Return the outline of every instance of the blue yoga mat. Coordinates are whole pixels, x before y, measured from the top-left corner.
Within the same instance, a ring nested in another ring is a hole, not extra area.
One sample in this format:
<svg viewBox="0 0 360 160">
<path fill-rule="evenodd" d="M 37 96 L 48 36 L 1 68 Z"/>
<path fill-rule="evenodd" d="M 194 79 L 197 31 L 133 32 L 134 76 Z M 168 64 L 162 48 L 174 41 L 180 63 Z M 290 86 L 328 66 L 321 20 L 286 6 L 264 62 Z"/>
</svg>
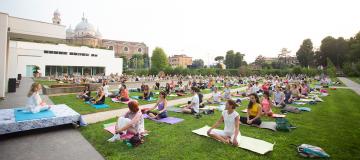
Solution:
<svg viewBox="0 0 360 160">
<path fill-rule="evenodd" d="M 14 109 L 15 118 L 16 122 L 30 120 L 38 119 L 47 118 L 55 117 L 54 113 L 50 110 L 43 111 L 36 113 L 27 112 L 23 112 L 22 109 Z"/>
<path fill-rule="evenodd" d="M 152 97 L 150 97 L 150 99 L 144 101 L 153 101 L 158 100 L 156 98 Z M 131 96 L 131 98 L 140 100 L 139 97 L 140 96 Z"/>
<path fill-rule="evenodd" d="M 305 107 L 299 107 L 298 109 L 302 111 L 306 111 L 310 112 L 311 110 L 311 108 Z"/>
<path fill-rule="evenodd" d="M 91 102 L 87 101 L 84 103 L 89 104 L 93 107 L 97 109 L 108 108 L 110 107 L 106 104 L 92 104 Z"/>
</svg>

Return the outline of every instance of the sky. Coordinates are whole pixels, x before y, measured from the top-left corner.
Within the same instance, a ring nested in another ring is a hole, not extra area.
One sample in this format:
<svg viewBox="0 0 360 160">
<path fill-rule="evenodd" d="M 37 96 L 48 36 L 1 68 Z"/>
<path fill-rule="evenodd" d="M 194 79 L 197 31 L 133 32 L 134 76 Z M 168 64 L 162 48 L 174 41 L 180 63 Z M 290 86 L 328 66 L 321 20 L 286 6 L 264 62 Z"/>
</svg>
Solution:
<svg viewBox="0 0 360 160">
<path fill-rule="evenodd" d="M 12 16 L 47 22 L 51 22 L 53 13 L 57 8 L 60 12 L 63 25 L 75 27 L 81 20 L 83 13 L 90 23 L 99 28 L 103 38 L 126 41 L 144 42 L 148 46 L 150 54 L 155 47 L 162 47 L 167 55 L 185 54 L 195 59 L 202 58 L 206 64 L 213 63 L 216 56 L 225 56 L 227 50 L 232 50 L 243 53 L 247 62 L 253 62 L 258 55 L 275 58 L 282 48 L 287 48 L 291 51 L 290 55 L 295 55 L 303 40 L 308 38 L 312 40 L 314 47 L 319 47 L 322 39 L 328 36 L 350 38 L 360 31 L 360 1 L 356 0 L 215 0 L 100 0 L 0 0 L 0 12 L 7 13 Z"/>
</svg>

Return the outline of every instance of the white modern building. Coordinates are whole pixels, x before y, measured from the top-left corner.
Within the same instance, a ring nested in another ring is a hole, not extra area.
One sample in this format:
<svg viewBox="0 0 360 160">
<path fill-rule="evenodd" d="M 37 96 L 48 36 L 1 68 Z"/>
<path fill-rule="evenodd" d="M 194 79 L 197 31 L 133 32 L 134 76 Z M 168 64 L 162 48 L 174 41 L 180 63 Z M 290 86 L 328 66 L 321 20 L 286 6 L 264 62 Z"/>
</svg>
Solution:
<svg viewBox="0 0 360 160">
<path fill-rule="evenodd" d="M 42 76 L 48 76 L 65 74 L 73 74 L 90 75 L 103 74 L 108 75 L 112 73 L 115 74 L 122 74 L 122 58 L 115 58 L 115 54 L 113 50 L 91 48 L 83 46 L 73 46 L 65 44 L 66 35 L 65 26 L 60 24 L 59 12 L 57 10 L 54 14 L 53 23 L 49 23 L 15 17 L 9 16 L 8 14 L 0 12 L 0 97 L 5 97 L 5 93 L 7 92 L 9 78 L 17 78 L 18 73 L 25 77 L 32 77 L 33 66 L 39 66 Z"/>
</svg>

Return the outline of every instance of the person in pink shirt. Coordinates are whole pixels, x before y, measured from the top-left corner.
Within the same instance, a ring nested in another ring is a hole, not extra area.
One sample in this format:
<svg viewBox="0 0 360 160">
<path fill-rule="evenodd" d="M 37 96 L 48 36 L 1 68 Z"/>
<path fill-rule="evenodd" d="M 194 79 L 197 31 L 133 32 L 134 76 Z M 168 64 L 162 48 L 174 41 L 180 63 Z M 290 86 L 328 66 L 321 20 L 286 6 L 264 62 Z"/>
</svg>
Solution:
<svg viewBox="0 0 360 160">
<path fill-rule="evenodd" d="M 263 115 L 272 116 L 273 113 L 272 112 L 271 107 L 272 109 L 272 104 L 270 98 L 269 92 L 268 91 L 264 91 L 263 97 L 261 101 L 262 109 L 262 113 Z"/>
</svg>

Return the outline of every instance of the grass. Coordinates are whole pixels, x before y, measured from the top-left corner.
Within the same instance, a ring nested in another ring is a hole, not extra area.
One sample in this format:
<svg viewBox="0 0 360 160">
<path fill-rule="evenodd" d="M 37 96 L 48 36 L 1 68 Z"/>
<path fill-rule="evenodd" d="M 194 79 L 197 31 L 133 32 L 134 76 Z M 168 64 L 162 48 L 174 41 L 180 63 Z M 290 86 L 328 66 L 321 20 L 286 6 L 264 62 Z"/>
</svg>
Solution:
<svg viewBox="0 0 360 160">
<path fill-rule="evenodd" d="M 349 79 L 359 84 L 360 84 L 360 77 L 348 77 Z"/>
<path fill-rule="evenodd" d="M 173 125 L 169 125 L 145 120 L 145 128 L 152 132 L 145 139 L 145 143 L 136 148 L 129 148 L 124 144 L 120 142 L 110 143 L 105 141 L 112 136 L 103 129 L 103 124 L 116 121 L 112 119 L 87 126 L 80 129 L 83 136 L 103 155 L 105 159 L 200 159 L 302 159 L 298 154 L 295 147 L 290 144 L 299 145 L 305 143 L 321 147 L 334 159 L 358 159 L 360 156 L 360 132 L 359 125 L 360 109 L 358 105 L 360 102 L 359 96 L 351 90 L 341 89 L 336 90 L 330 90 L 330 96 L 322 98 L 326 101 L 310 106 L 313 111 L 300 114 L 288 114 L 287 117 L 293 125 L 298 127 L 291 132 L 275 132 L 268 130 L 251 127 L 241 126 L 240 129 L 242 135 L 248 136 L 264 140 L 273 143 L 275 142 L 274 151 L 265 155 L 261 155 L 242 149 L 223 144 L 211 139 L 196 135 L 190 131 L 208 125 L 212 125 L 220 116 L 219 112 L 209 116 L 205 115 L 200 119 L 195 119 L 193 116 L 170 112 L 169 115 L 185 119 L 183 122 Z M 236 110 L 242 115 L 245 115 L 239 111 L 245 108 L 246 104 Z M 267 118 L 263 118 L 263 120 L 274 120 Z M 274 112 L 279 112 L 276 108 Z"/>
</svg>

